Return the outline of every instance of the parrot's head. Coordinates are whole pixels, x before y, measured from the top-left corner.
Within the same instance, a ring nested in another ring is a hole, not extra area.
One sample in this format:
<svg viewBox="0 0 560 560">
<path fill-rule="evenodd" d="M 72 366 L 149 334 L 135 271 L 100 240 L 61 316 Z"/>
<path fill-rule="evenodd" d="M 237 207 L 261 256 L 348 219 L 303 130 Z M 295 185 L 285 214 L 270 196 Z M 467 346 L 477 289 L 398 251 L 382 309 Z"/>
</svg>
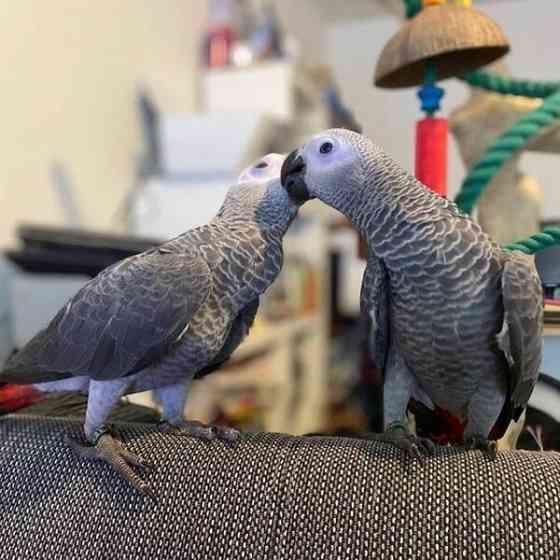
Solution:
<svg viewBox="0 0 560 560">
<path fill-rule="evenodd" d="M 279 177 L 282 165 L 286 157 L 287 156 L 275 153 L 270 153 L 260 158 L 242 171 L 238 178 L 238 183 L 243 183 L 253 181 L 261 181 Z"/>
<path fill-rule="evenodd" d="M 221 209 L 218 215 L 225 219 L 248 220 L 256 222 L 262 230 L 277 230 L 283 234 L 297 214 L 301 202 L 293 199 L 282 186 L 280 180 L 280 172 L 285 156 L 277 154 L 268 154 L 243 171 L 239 177 L 238 182 L 229 189 Z"/>
<path fill-rule="evenodd" d="M 281 168 L 281 182 L 291 198 L 302 203 L 310 199 L 317 198 L 329 205 L 340 210 L 347 207 L 356 195 L 363 187 L 367 171 L 365 162 L 372 161 L 372 156 L 380 149 L 363 135 L 344 129 L 330 129 L 313 136 L 306 144 L 290 153 L 286 158 Z"/>
</svg>

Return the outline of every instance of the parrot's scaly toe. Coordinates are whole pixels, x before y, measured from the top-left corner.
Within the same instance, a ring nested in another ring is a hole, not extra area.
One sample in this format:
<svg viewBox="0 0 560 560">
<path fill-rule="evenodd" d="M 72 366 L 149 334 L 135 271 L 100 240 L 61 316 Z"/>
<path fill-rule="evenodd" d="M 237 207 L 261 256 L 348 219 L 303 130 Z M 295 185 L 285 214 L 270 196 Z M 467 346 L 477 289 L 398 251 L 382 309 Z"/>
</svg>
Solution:
<svg viewBox="0 0 560 560">
<path fill-rule="evenodd" d="M 482 436 L 477 435 L 473 435 L 465 438 L 464 448 L 467 450 L 480 450 L 494 460 L 497 456 L 497 446 L 496 442 Z"/>
<path fill-rule="evenodd" d="M 138 476 L 131 467 L 131 465 L 145 469 L 152 469 L 154 465 L 141 459 L 124 448 L 121 442 L 108 433 L 105 433 L 98 438 L 94 445 L 83 445 L 79 443 L 71 438 L 67 437 L 66 442 L 77 455 L 90 459 L 101 460 L 107 463 L 114 469 L 130 484 L 142 494 L 151 498 L 152 500 L 157 501 L 157 497 L 149 485 Z"/>
<path fill-rule="evenodd" d="M 240 435 L 239 431 L 229 427 L 209 426 L 197 421 L 188 421 L 184 420 L 179 424 L 174 424 L 164 421 L 160 423 L 160 430 L 173 435 L 184 436 L 191 436 L 206 440 L 213 440 L 218 439 L 226 441 L 236 441 Z"/>
<path fill-rule="evenodd" d="M 405 454 L 413 459 L 423 462 L 425 461 L 427 455 L 433 455 L 435 451 L 435 445 L 429 439 L 421 438 L 409 433 L 398 433 L 390 431 L 380 435 L 384 437 L 379 441 L 384 441 L 393 445 L 403 450 Z"/>
<path fill-rule="evenodd" d="M 234 442 L 240 439 L 241 435 L 240 431 L 234 428 L 222 426 L 215 427 L 216 433 L 216 437 L 221 440 L 230 442 Z"/>
<path fill-rule="evenodd" d="M 419 437 L 410 433 L 401 423 L 397 426 L 390 426 L 384 433 L 375 433 L 365 434 L 361 437 L 371 440 L 379 441 L 390 444 L 404 451 L 406 455 L 421 462 L 425 461 L 426 455 L 434 455 L 436 448 L 435 444 L 430 439 Z"/>
</svg>

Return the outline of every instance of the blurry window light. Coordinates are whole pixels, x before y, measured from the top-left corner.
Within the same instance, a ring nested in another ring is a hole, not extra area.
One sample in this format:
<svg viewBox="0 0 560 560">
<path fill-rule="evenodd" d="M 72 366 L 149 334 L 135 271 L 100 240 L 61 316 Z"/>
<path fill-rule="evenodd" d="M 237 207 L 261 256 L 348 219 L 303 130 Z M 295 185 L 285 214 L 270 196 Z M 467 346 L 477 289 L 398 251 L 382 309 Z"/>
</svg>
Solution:
<svg viewBox="0 0 560 560">
<path fill-rule="evenodd" d="M 247 44 L 239 42 L 234 45 L 232 49 L 231 55 L 231 59 L 234 65 L 239 67 L 244 66 L 248 66 L 253 62 L 254 58 L 253 53 L 251 49 Z"/>
</svg>

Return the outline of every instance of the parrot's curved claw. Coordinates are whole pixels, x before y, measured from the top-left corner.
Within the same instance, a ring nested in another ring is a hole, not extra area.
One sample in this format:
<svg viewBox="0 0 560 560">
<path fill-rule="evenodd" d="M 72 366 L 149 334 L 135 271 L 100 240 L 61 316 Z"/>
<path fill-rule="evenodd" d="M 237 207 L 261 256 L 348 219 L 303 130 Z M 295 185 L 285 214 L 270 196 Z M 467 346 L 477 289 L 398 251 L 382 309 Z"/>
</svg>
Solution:
<svg viewBox="0 0 560 560">
<path fill-rule="evenodd" d="M 379 441 L 390 444 L 404 451 L 407 456 L 422 463 L 426 461 L 426 456 L 433 455 L 436 449 L 435 444 L 429 439 L 417 436 L 411 433 L 400 424 L 398 427 L 389 427 L 384 433 L 372 433 L 359 436 L 365 439 Z"/>
<path fill-rule="evenodd" d="M 189 421 L 183 420 L 178 424 L 174 424 L 164 421 L 159 424 L 159 428 L 162 432 L 174 435 L 183 436 L 191 436 L 206 440 L 213 440 L 218 439 L 224 441 L 232 442 L 236 441 L 241 437 L 241 433 L 237 430 L 233 428 L 220 426 L 209 426 L 197 421 Z"/>
<path fill-rule="evenodd" d="M 492 459 L 495 459 L 497 456 L 497 445 L 495 441 L 489 439 L 479 435 L 473 435 L 465 438 L 464 444 L 464 448 L 468 451 L 473 450 L 480 450 L 487 455 Z"/>
<path fill-rule="evenodd" d="M 98 438 L 94 445 L 83 445 L 67 436 L 65 441 L 77 455 L 90 459 L 102 460 L 107 463 L 115 470 L 131 485 L 142 494 L 151 498 L 152 500 L 157 501 L 157 496 L 146 482 L 143 481 L 133 470 L 130 465 L 146 469 L 152 469 L 154 465 L 141 459 L 124 448 L 121 442 L 108 433 L 105 433 Z"/>
</svg>

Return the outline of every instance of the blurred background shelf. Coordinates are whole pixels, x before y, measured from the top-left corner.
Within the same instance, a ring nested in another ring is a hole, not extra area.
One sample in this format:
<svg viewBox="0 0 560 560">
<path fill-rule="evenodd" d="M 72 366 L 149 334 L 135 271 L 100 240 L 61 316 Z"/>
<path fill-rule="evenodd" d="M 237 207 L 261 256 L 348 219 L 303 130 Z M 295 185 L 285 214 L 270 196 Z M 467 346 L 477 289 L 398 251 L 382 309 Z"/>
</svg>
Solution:
<svg viewBox="0 0 560 560">
<path fill-rule="evenodd" d="M 294 64 L 285 60 L 263 62 L 246 67 L 229 67 L 206 70 L 202 77 L 203 107 L 208 112 L 248 111 L 267 114 L 271 119 L 281 123 L 288 123 L 294 118 L 295 112 L 296 96 L 294 80 L 296 79 Z"/>
</svg>

